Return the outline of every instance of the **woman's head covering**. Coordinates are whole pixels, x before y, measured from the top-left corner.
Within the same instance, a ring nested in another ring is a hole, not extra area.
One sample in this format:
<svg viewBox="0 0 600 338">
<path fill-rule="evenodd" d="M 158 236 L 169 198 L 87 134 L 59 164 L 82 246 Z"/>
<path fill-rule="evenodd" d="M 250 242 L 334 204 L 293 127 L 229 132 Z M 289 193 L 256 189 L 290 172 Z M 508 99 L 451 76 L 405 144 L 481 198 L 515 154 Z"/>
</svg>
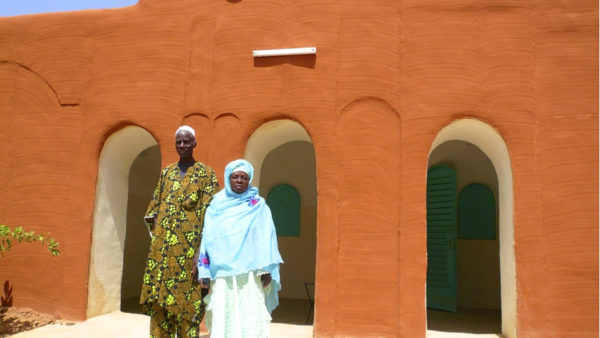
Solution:
<svg viewBox="0 0 600 338">
<path fill-rule="evenodd" d="M 185 131 L 186 132 L 190 133 L 193 137 L 195 140 L 196 134 L 195 136 L 195 132 L 193 128 L 187 125 L 182 125 L 176 130 L 175 135 L 176 136 L 180 133 Z"/>
<path fill-rule="evenodd" d="M 252 181 L 253 172 L 252 165 L 246 160 L 240 159 L 229 163 L 225 169 L 225 189 L 215 194 L 206 212 L 198 264 L 199 278 L 212 278 L 235 276 L 254 271 L 258 273 L 271 273 L 273 287 L 266 288 L 265 303 L 269 313 L 278 305 L 278 292 L 281 288 L 279 269 L 279 264 L 283 263 L 277 244 L 277 238 L 271 212 L 264 199 L 258 195 L 258 188 L 249 186 L 246 191 L 240 194 L 234 192 L 230 187 L 229 178 L 234 171 L 245 170 Z"/>
</svg>

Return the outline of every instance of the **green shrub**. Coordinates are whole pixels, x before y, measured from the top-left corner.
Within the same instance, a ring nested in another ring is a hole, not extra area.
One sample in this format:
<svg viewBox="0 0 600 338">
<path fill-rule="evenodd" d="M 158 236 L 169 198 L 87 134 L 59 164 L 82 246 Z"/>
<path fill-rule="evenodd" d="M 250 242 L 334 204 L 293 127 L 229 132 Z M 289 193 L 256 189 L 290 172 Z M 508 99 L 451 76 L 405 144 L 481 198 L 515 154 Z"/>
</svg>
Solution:
<svg viewBox="0 0 600 338">
<path fill-rule="evenodd" d="M 11 248 L 15 243 L 26 242 L 40 242 L 47 247 L 52 256 L 57 256 L 60 254 L 59 247 L 59 243 L 52 237 L 48 233 L 44 235 L 37 234 L 33 231 L 26 231 L 21 227 L 17 227 L 13 229 L 10 228 L 6 225 L 0 223 L 0 258 L 4 256 Z"/>
</svg>

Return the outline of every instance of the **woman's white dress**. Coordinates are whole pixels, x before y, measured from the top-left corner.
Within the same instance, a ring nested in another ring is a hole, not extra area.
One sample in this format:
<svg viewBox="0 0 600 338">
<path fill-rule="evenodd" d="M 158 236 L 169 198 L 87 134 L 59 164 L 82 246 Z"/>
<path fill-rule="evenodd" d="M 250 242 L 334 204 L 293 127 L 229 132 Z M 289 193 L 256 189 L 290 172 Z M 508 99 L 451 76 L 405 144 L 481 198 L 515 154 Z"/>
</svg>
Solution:
<svg viewBox="0 0 600 338">
<path fill-rule="evenodd" d="M 259 271 L 249 271 L 248 273 L 235 276 L 219 277 L 211 283 L 210 291 L 205 300 L 208 304 L 205 316 L 205 323 L 210 332 L 211 338 L 234 338 L 269 337 L 271 317 L 265 305 L 265 295 L 272 286 L 272 282 L 264 290 L 259 276 L 265 272 Z"/>
</svg>

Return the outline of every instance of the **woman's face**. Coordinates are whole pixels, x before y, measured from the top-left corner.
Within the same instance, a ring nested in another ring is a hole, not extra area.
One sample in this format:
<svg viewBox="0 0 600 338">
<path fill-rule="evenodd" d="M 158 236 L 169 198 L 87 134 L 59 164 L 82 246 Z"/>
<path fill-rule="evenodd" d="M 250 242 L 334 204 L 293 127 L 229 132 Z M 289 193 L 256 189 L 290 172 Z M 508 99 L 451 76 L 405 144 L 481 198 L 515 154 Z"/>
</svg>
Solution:
<svg viewBox="0 0 600 338">
<path fill-rule="evenodd" d="M 236 171 L 238 172 L 233 172 L 230 176 L 229 181 L 230 179 L 230 185 L 232 190 L 237 193 L 240 194 L 244 192 L 248 189 L 249 183 L 249 177 L 247 173 L 240 171 Z"/>
</svg>

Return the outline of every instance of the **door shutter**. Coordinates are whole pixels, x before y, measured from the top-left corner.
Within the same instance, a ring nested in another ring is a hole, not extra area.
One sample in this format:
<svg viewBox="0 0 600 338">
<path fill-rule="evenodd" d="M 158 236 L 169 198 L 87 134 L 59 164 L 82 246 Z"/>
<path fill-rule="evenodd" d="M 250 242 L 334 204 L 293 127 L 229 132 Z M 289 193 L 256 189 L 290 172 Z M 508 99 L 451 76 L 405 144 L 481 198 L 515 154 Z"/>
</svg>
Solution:
<svg viewBox="0 0 600 338">
<path fill-rule="evenodd" d="M 300 237 L 300 211 L 301 203 L 299 194 L 295 188 L 287 184 L 279 184 L 271 189 L 267 196 L 267 200 L 266 201 L 271 211 L 275 226 L 277 236 L 287 236 Z"/>
<path fill-rule="evenodd" d="M 435 166 L 428 171 L 427 184 L 427 256 L 428 260 L 427 275 L 427 307 L 430 308 L 456 312 L 456 180 L 456 174 L 453 169 L 443 166 Z"/>
</svg>

